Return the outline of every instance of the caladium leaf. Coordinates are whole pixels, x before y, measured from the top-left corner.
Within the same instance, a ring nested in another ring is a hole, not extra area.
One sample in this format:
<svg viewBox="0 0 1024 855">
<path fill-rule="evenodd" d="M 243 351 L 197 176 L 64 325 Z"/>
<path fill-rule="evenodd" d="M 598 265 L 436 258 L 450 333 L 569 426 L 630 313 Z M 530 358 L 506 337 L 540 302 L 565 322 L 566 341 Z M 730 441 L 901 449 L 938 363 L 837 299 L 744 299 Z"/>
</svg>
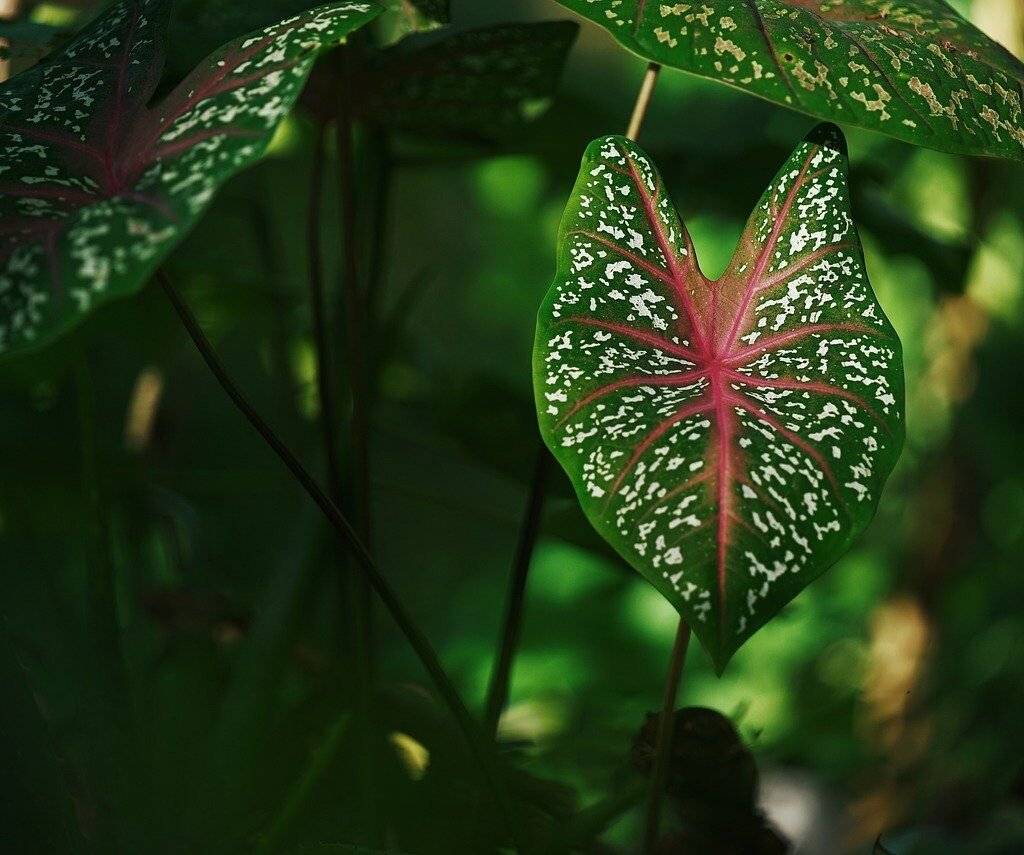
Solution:
<svg viewBox="0 0 1024 855">
<path fill-rule="evenodd" d="M 848 203 L 846 145 L 835 126 L 818 127 L 795 151 L 758 201 L 725 274 L 712 282 L 701 273 L 691 242 L 654 167 L 638 146 L 612 136 L 591 143 L 561 225 L 557 277 L 540 310 L 535 351 L 535 391 L 542 436 L 573 482 L 584 511 L 597 530 L 689 620 L 720 672 L 740 644 L 844 553 L 872 517 L 882 486 L 901 450 L 903 394 L 901 346 L 871 291 Z"/>
<path fill-rule="evenodd" d="M 453 135 L 485 139 L 501 138 L 508 130 L 534 115 L 532 109 L 555 93 L 567 55 L 578 31 L 576 23 L 564 21 L 501 25 L 454 34 L 413 52 L 397 48 L 384 52 L 365 78 L 360 109 L 366 118 L 392 128 L 434 135 Z"/>
<path fill-rule="evenodd" d="M 198 219 L 221 183 L 259 158 L 298 95 L 317 52 L 373 18 L 380 8 L 363 2 L 332 3 L 237 40 L 214 52 L 159 104 L 148 106 L 163 64 L 169 0 L 121 0 L 62 49 L 0 88 L 0 356 L 51 340 L 103 301 L 137 290 Z"/>
<path fill-rule="evenodd" d="M 994 155 L 1024 161 L 1024 64 L 954 12 L 943 0 L 710 0 L 689 3 L 637 0 L 558 0 L 563 5 L 608 29 L 623 46 L 649 60 L 721 81 L 767 99 L 822 118 L 855 124 L 917 144 L 951 152 Z"/>
</svg>

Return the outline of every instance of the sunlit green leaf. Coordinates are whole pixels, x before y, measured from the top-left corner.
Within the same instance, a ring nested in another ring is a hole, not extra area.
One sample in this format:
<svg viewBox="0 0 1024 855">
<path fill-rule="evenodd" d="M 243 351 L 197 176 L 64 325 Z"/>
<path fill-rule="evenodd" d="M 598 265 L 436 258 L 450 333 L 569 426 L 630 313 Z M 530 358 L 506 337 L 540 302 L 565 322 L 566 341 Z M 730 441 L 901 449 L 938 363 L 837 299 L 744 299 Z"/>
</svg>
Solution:
<svg viewBox="0 0 1024 855">
<path fill-rule="evenodd" d="M 163 100 L 149 107 L 163 61 L 169 0 L 122 0 L 56 54 L 2 86 L 0 97 L 0 354 L 15 352 L 51 340 L 101 302 L 138 289 L 196 221 L 220 184 L 262 155 L 276 127 L 294 103 L 318 50 L 372 19 L 380 7 L 352 2 L 329 4 L 233 42 L 216 51 Z"/>
<path fill-rule="evenodd" d="M 953 152 L 994 155 L 1024 160 L 1024 64 L 961 17 L 941 0 L 710 0 L 700 3 L 648 2 L 644 0 L 559 0 L 562 4 L 608 29 L 623 46 L 650 60 L 720 81 L 812 115 L 869 128 L 913 143 Z"/>
<path fill-rule="evenodd" d="M 634 144 L 613 136 L 590 145 L 559 232 L 558 273 L 540 312 L 535 351 L 535 388 L 542 434 L 572 480 L 584 510 L 597 530 L 689 620 L 720 672 L 738 647 L 843 553 L 872 518 L 881 488 L 903 445 L 901 345 L 870 290 L 848 202 L 846 148 L 835 126 L 821 126 L 797 148 L 757 203 L 726 272 L 714 282 L 702 275 L 691 243 L 652 164 Z"/>
<path fill-rule="evenodd" d="M 362 108 L 369 119 L 394 128 L 432 134 L 452 134 L 489 139 L 501 137 L 504 132 L 528 119 L 545 106 L 557 87 L 567 55 L 579 28 L 573 22 L 545 22 L 503 25 L 455 34 L 414 52 L 393 49 L 384 53 L 365 81 L 365 101 Z"/>
</svg>

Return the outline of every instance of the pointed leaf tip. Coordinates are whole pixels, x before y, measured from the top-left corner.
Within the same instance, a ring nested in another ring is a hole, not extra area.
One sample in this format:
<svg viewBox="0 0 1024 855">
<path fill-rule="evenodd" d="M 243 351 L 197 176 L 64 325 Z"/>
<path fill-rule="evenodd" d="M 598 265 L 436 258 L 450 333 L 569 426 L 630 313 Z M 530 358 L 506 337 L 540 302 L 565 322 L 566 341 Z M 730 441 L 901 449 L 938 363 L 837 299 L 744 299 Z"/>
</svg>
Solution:
<svg viewBox="0 0 1024 855">
<path fill-rule="evenodd" d="M 719 280 L 709 281 L 700 270 L 690 237 L 672 205 L 658 171 L 638 146 L 617 136 L 598 139 L 589 146 L 559 231 L 558 272 L 539 314 L 535 353 L 535 394 L 542 436 L 572 481 L 591 524 L 687 618 L 720 674 L 739 646 L 842 555 L 868 523 L 903 441 L 903 381 L 900 343 L 871 291 L 849 205 L 843 137 L 834 125 L 814 129 L 782 167 L 752 212 L 729 266 Z"/>
</svg>

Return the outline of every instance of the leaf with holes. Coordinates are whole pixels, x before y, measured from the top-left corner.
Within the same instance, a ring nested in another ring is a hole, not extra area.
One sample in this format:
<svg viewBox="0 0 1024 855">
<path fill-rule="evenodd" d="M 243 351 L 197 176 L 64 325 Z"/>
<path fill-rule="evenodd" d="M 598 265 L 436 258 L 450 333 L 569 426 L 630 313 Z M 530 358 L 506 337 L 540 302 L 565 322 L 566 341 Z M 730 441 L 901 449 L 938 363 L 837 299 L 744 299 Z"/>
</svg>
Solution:
<svg viewBox="0 0 1024 855">
<path fill-rule="evenodd" d="M 364 94 L 359 108 L 368 119 L 393 128 L 430 135 L 448 135 L 481 140 L 498 139 L 536 113 L 552 97 L 579 26 L 572 22 L 557 21 L 493 26 L 455 34 L 414 52 L 398 48 L 383 52 L 359 89 Z"/>
<path fill-rule="evenodd" d="M 711 0 L 698 3 L 648 2 L 644 0 L 558 0 L 563 5 L 608 29 L 623 46 L 647 59 L 719 81 L 817 117 L 850 123 L 921 145 L 952 152 L 994 155 L 1024 161 L 1024 64 L 939 0 Z"/>
<path fill-rule="evenodd" d="M 148 106 L 163 64 L 169 0 L 121 0 L 61 50 L 0 87 L 0 356 L 51 341 L 101 302 L 137 290 L 194 224 L 219 185 L 263 154 L 275 129 L 296 99 L 317 52 L 373 18 L 380 7 L 354 2 L 328 4 L 233 42 L 215 52 L 161 102 Z"/>
<path fill-rule="evenodd" d="M 903 394 L 901 346 L 871 291 L 848 203 L 846 147 L 837 128 L 823 124 L 798 147 L 757 203 L 726 272 L 714 282 L 701 273 L 691 242 L 651 162 L 634 144 L 614 136 L 591 143 L 561 225 L 557 277 L 541 308 L 535 348 L 535 390 L 542 435 L 572 480 L 584 510 L 596 529 L 689 620 L 720 672 L 741 644 L 844 553 L 873 516 L 881 489 L 901 450 Z"/>
</svg>

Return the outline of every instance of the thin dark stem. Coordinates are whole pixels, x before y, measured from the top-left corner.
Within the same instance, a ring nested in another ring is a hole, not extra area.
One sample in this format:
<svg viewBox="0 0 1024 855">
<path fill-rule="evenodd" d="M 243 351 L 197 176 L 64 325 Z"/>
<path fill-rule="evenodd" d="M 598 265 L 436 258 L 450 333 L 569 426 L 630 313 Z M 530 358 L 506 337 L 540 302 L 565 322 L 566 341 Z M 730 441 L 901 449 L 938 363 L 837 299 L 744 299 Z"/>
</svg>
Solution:
<svg viewBox="0 0 1024 855">
<path fill-rule="evenodd" d="M 327 321 L 328 314 L 324 280 L 322 242 L 322 214 L 324 163 L 324 148 L 326 137 L 326 126 L 322 123 L 317 130 L 312 161 L 307 230 L 308 234 L 308 257 L 311 313 L 313 324 L 313 334 L 317 359 L 317 384 L 319 403 L 319 419 L 325 455 L 328 490 L 331 500 L 338 506 L 342 505 L 344 496 L 341 475 L 341 463 L 338 449 L 335 388 L 329 342 L 330 338 Z"/>
<path fill-rule="evenodd" d="M 286 466 L 345 542 L 361 569 L 417 655 L 459 727 L 492 795 L 513 840 L 522 848 L 521 832 L 514 806 L 492 752 L 430 644 L 375 564 L 363 543 L 348 520 L 315 481 L 293 453 L 256 412 L 231 379 L 196 319 L 163 271 L 158 273 L 159 281 L 199 352 L 221 386 L 235 405 Z"/>
<path fill-rule="evenodd" d="M 371 247 L 367 280 L 367 313 L 371 324 L 375 324 L 379 318 L 387 272 L 388 249 L 391 236 L 391 192 L 394 168 L 390 139 L 386 131 L 375 126 L 370 132 L 370 147 L 377 160 L 373 194 L 375 203 L 372 233 L 369 238 Z"/>
<path fill-rule="evenodd" d="M 357 200 L 355 176 L 355 138 L 349 97 L 353 44 L 346 44 L 336 52 L 336 134 L 338 181 L 338 199 L 341 209 L 342 274 L 344 291 L 349 384 L 352 398 L 351 425 L 351 496 L 355 530 L 368 549 L 372 549 L 372 528 L 370 494 L 368 361 L 366 348 L 368 315 L 365 294 L 359 279 Z M 372 598 L 370 589 L 362 575 L 354 574 L 347 579 L 347 597 L 352 623 L 354 661 L 352 665 L 357 691 L 357 730 L 360 734 L 358 746 L 361 810 L 375 845 L 382 843 L 379 790 L 374 753 L 377 731 L 373 692 L 374 674 L 373 657 Z"/>
<path fill-rule="evenodd" d="M 270 341 L 271 359 L 271 370 L 279 398 L 284 406 L 287 417 L 285 435 L 295 435 L 298 427 L 297 412 L 295 404 L 299 396 L 289 367 L 288 352 L 288 299 L 279 284 L 284 278 L 277 236 L 266 204 L 260 200 L 254 201 L 251 209 L 253 227 L 268 280 L 268 298 L 275 321 Z M 262 195 L 266 198 L 273 198 L 270 189 L 265 187 Z"/>
<path fill-rule="evenodd" d="M 521 633 L 528 573 L 539 532 L 548 481 L 550 476 L 552 459 L 548 449 L 542 445 L 537 455 L 524 517 L 520 531 L 506 603 L 506 610 L 498 656 L 491 676 L 485 709 L 484 734 L 492 739 L 496 737 L 500 717 L 508 698 L 512 666 Z"/>
<path fill-rule="evenodd" d="M 267 855 L 281 851 L 284 838 L 292 828 L 317 787 L 319 786 L 339 752 L 343 739 L 349 730 L 350 716 L 346 713 L 330 727 L 323 742 L 312 752 L 300 777 L 293 786 L 284 802 L 255 847 L 255 855 Z"/>
<path fill-rule="evenodd" d="M 354 523 L 364 542 L 370 547 L 369 466 L 368 453 L 369 443 L 366 346 L 366 304 L 363 290 L 360 285 L 357 246 L 356 194 L 354 168 L 354 134 L 347 88 L 348 47 L 339 50 L 339 62 L 342 85 L 338 87 L 337 122 L 337 147 L 339 199 L 341 205 L 343 266 L 350 382 L 352 395 L 352 434 Z"/>
<path fill-rule="evenodd" d="M 671 654 L 659 722 L 655 760 L 646 814 L 643 854 L 648 855 L 655 852 L 659 834 L 660 811 L 671 762 L 674 730 L 676 701 L 691 633 L 689 624 L 681 617 Z"/>
<path fill-rule="evenodd" d="M 327 134 L 326 122 L 317 127 L 312 158 L 307 221 L 307 259 L 309 274 L 309 298 L 317 363 L 316 381 L 319 406 L 318 421 L 324 450 L 328 494 L 335 506 L 344 507 L 345 497 L 342 476 L 342 461 L 338 446 L 338 431 L 336 387 L 330 344 L 331 339 L 323 260 L 323 226 L 322 219 L 324 172 Z M 356 613 L 362 605 L 354 602 L 354 586 L 342 543 L 335 557 L 339 572 L 340 620 L 346 647 L 344 657 L 346 671 L 356 676 L 355 692 L 361 694 L 370 689 L 361 678 L 366 669 L 358 663 L 364 654 L 356 630 L 361 624 Z"/>
</svg>

